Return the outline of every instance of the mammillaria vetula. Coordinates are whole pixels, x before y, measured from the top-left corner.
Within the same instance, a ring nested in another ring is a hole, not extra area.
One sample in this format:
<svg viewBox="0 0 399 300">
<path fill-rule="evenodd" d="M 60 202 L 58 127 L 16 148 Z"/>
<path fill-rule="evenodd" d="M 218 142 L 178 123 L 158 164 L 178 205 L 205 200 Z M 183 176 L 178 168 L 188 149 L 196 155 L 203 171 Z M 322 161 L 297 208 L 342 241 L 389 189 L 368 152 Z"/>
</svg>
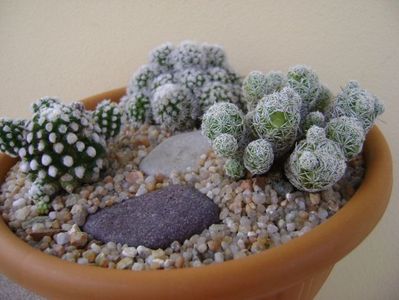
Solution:
<svg viewBox="0 0 399 300">
<path fill-rule="evenodd" d="M 151 51 L 148 64 L 141 67 L 129 82 L 127 89 L 127 100 L 123 101 L 129 119 L 133 124 L 154 123 L 172 130 L 182 130 L 181 119 L 166 119 L 171 122 L 163 122 L 165 117 L 158 115 L 158 111 L 154 111 L 154 107 L 159 107 L 154 102 L 159 101 L 158 89 L 162 89 L 164 85 L 173 84 L 189 91 L 190 95 L 184 98 L 190 103 L 182 105 L 191 107 L 191 111 L 186 115 L 187 119 L 182 122 L 186 124 L 185 129 L 195 126 L 209 106 L 217 102 L 226 101 L 241 105 L 241 87 L 240 77 L 229 68 L 225 53 L 222 47 L 216 45 L 202 44 L 186 41 L 176 47 L 169 43 L 164 44 Z"/>
<path fill-rule="evenodd" d="M 285 173 L 289 181 L 298 189 L 311 192 L 327 189 L 337 182 L 345 172 L 346 162 L 356 157 L 361 151 L 367 131 L 371 128 L 377 116 L 383 112 L 383 106 L 375 96 L 360 87 L 357 82 L 351 81 L 335 99 L 327 87 L 321 84 L 315 72 L 308 67 L 300 65 L 290 68 L 287 77 L 282 73 L 273 71 L 265 75 L 258 71 L 251 72 L 245 79 L 242 87 L 243 95 L 248 111 L 246 115 L 235 105 L 233 110 L 228 103 L 217 103 L 211 106 L 203 116 L 202 132 L 211 142 L 216 154 L 226 159 L 225 173 L 236 180 L 245 176 L 244 168 L 254 175 L 266 174 L 276 159 L 280 164 L 292 148 L 292 152 L 285 164 Z"/>
<path fill-rule="evenodd" d="M 50 197 L 62 189 L 68 192 L 72 192 L 78 186 L 83 183 L 96 181 L 99 177 L 100 171 L 104 166 L 104 158 L 106 151 L 106 140 L 114 136 L 119 132 L 121 125 L 121 116 L 118 107 L 108 101 L 102 102 L 94 112 L 86 111 L 81 103 L 67 105 L 60 103 L 58 99 L 46 97 L 38 100 L 32 106 L 34 114 L 31 120 L 21 121 L 12 121 L 1 118 L 0 123 L 5 124 L 0 132 L 0 149 L 5 153 L 21 157 L 20 169 L 28 174 L 32 181 L 32 185 L 29 191 L 30 196 L 36 203 L 39 212 L 46 212 L 46 203 L 50 202 Z M 11 144 L 16 145 L 12 150 L 8 149 Z M 8 134 L 8 128 L 12 134 Z"/>
</svg>

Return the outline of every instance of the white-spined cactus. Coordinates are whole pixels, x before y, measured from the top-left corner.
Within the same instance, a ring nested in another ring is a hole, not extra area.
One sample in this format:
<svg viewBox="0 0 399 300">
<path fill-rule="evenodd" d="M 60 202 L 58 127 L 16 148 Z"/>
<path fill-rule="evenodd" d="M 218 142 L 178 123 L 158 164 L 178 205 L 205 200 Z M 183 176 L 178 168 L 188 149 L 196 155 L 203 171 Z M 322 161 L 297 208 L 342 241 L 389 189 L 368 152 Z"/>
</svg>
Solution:
<svg viewBox="0 0 399 300">
<path fill-rule="evenodd" d="M 293 145 L 296 139 L 301 118 L 300 113 L 302 102 L 300 97 L 293 89 L 286 87 L 281 92 L 277 92 L 266 96 L 259 102 L 254 112 L 252 120 L 252 126 L 259 138 L 265 139 L 272 144 L 276 156 L 281 156 Z"/>
<path fill-rule="evenodd" d="M 199 104 L 200 109 L 202 114 L 211 106 L 216 103 L 223 102 L 229 102 L 240 106 L 240 96 L 238 91 L 233 86 L 229 84 L 225 84 L 218 82 L 207 82 L 201 90 L 201 92 L 198 98 Z"/>
<path fill-rule="evenodd" d="M 242 90 L 244 102 L 246 103 L 247 109 L 249 111 L 253 110 L 261 99 L 266 95 L 266 91 L 267 87 L 266 82 L 266 76 L 262 72 L 258 71 L 251 71 L 243 81 Z"/>
<path fill-rule="evenodd" d="M 335 118 L 329 121 L 326 128 L 326 134 L 329 139 L 334 141 L 340 145 L 344 153 L 347 160 L 351 160 L 355 157 L 361 152 L 365 138 L 365 132 L 360 121 L 359 123 L 358 119 L 351 117 L 338 117 L 340 118 Z"/>
<path fill-rule="evenodd" d="M 189 91 L 185 88 L 179 85 L 173 84 L 167 84 L 159 87 L 155 93 L 151 105 L 154 119 L 157 123 L 162 125 L 162 126 L 171 130 L 184 129 L 189 123 L 191 119 L 192 105 L 192 97 Z"/>
<path fill-rule="evenodd" d="M 249 172 L 254 175 L 267 173 L 271 167 L 273 163 L 274 159 L 273 149 L 271 143 L 266 140 L 262 139 L 258 139 L 253 141 L 249 143 L 245 149 L 244 153 L 243 158 L 244 165 Z"/>
<path fill-rule="evenodd" d="M 203 54 L 204 52 L 205 65 L 209 67 L 226 67 L 227 62 L 226 59 L 226 55 L 224 49 L 220 46 L 216 45 L 204 44 L 202 46 Z"/>
<path fill-rule="evenodd" d="M 235 105 L 231 103 L 224 102 L 220 102 L 213 105 L 209 108 L 203 116 L 202 127 L 202 134 L 212 141 L 218 136 L 225 133 L 230 134 L 237 139 L 241 138 L 244 131 L 244 117 L 240 109 Z"/>
<path fill-rule="evenodd" d="M 340 94 L 339 93 L 330 108 L 329 115 L 331 118 L 344 116 L 357 118 L 361 123 L 366 133 L 370 130 L 373 125 L 376 118 L 384 111 L 384 107 L 376 97 L 365 89 L 361 88 L 358 82 L 354 81 L 350 81 L 342 90 Z"/>
<path fill-rule="evenodd" d="M 170 43 L 163 44 L 152 51 L 149 58 L 149 64 L 142 66 L 129 82 L 126 96 L 120 107 L 126 109 L 129 122 L 138 125 L 145 123 L 155 123 L 159 125 L 160 118 L 151 118 L 157 114 L 152 108 L 156 106 L 155 99 L 156 90 L 165 85 L 174 84 L 186 89 L 191 93 L 190 102 L 191 110 L 189 114 L 191 118 L 185 124 L 186 129 L 196 126 L 207 108 L 215 102 L 228 101 L 241 105 L 241 79 L 233 70 L 229 68 L 223 48 L 216 45 L 200 44 L 186 41 L 175 47 Z M 150 102 L 150 106 L 144 105 L 146 98 Z"/>
<path fill-rule="evenodd" d="M 240 159 L 236 158 L 230 158 L 225 162 L 224 169 L 227 175 L 232 178 L 235 179 L 239 179 L 245 176 L 245 168 L 242 161 Z"/>
<path fill-rule="evenodd" d="M 287 81 L 289 86 L 297 92 L 303 101 L 303 105 L 306 109 L 310 109 L 311 103 L 317 99 L 319 95 L 321 87 L 317 74 L 310 68 L 306 66 L 302 65 L 298 65 L 289 69 L 287 76 Z"/>
<path fill-rule="evenodd" d="M 318 111 L 312 111 L 314 112 L 310 112 L 306 117 L 302 125 L 302 132 L 305 133 L 306 133 L 307 130 L 314 125 L 324 128 L 326 124 L 325 118 L 324 114 Z"/>
<path fill-rule="evenodd" d="M 239 146 L 237 140 L 233 135 L 226 133 L 218 135 L 214 140 L 213 139 L 212 146 L 216 153 L 218 155 L 225 158 L 233 158 L 237 153 Z"/>
<path fill-rule="evenodd" d="M 107 139 L 114 137 L 119 133 L 121 128 L 122 122 L 122 113 L 119 107 L 116 103 L 109 100 L 105 100 L 98 104 L 94 112 L 94 120 L 96 124 L 100 127 L 102 133 L 105 137 Z"/>
<path fill-rule="evenodd" d="M 308 130 L 306 139 L 299 142 L 287 161 L 285 167 L 285 174 L 291 183 L 300 190 L 311 192 L 317 192 L 328 188 L 335 184 L 344 175 L 346 167 L 345 157 L 343 152 L 337 143 L 326 138 L 324 129 L 314 126 Z"/>
<path fill-rule="evenodd" d="M 151 64 L 152 64 L 158 69 L 161 71 L 165 72 L 170 70 L 173 69 L 173 57 L 172 53 L 175 49 L 175 47 L 170 43 L 166 43 L 157 47 L 150 52 L 149 60 Z"/>
<path fill-rule="evenodd" d="M 282 72 L 278 71 L 271 71 L 265 75 L 266 81 L 266 86 L 265 93 L 268 94 L 281 91 L 283 88 L 287 86 L 287 77 Z"/>
</svg>

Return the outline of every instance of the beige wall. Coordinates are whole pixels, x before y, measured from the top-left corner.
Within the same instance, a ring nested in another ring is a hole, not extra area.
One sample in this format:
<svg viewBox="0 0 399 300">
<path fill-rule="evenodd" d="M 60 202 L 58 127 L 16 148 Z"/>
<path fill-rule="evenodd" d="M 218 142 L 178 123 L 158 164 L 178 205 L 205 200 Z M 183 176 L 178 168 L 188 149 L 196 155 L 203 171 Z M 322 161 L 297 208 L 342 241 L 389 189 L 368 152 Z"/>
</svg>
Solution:
<svg viewBox="0 0 399 300">
<path fill-rule="evenodd" d="M 398 133 L 399 107 L 398 89 L 399 83 L 399 1 L 388 1 L 247 1 L 12 1 L 0 0 L 0 79 L 1 85 L 0 114 L 15 117 L 27 117 L 29 112 L 28 105 L 32 100 L 45 95 L 58 96 L 67 101 L 77 99 L 126 84 L 129 77 L 138 66 L 146 62 L 148 50 L 165 41 L 177 42 L 184 39 L 213 42 L 224 45 L 231 63 L 242 75 L 254 69 L 267 71 L 272 69 L 287 70 L 288 66 L 299 63 L 311 65 L 318 73 L 323 81 L 336 91 L 350 79 L 358 79 L 360 83 L 386 102 L 386 112 L 377 123 L 389 140 L 394 158 L 399 154 L 399 137 Z M 338 264 L 317 299 L 399 299 L 399 228 L 398 205 L 399 192 L 396 184 L 389 208 L 382 221 L 364 243 Z M 399 165 L 395 160 L 395 179 Z"/>
</svg>

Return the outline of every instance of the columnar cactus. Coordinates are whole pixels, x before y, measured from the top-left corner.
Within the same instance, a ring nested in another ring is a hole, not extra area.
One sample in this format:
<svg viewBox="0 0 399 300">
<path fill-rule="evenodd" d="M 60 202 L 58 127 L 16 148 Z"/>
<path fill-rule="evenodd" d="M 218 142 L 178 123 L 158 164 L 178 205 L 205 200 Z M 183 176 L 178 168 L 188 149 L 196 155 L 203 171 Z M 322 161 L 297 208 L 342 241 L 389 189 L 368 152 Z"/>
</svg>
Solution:
<svg viewBox="0 0 399 300">
<path fill-rule="evenodd" d="M 295 148 L 286 163 L 285 169 L 285 173 L 290 182 L 298 189 L 310 192 L 315 192 L 329 188 L 339 180 L 344 175 L 346 167 L 345 156 L 338 144 L 326 138 L 324 130 L 318 126 L 313 126 L 308 130 L 306 140 L 301 141 Z"/>
<path fill-rule="evenodd" d="M 97 180 L 104 165 L 104 158 L 106 151 L 106 139 L 114 136 L 119 132 L 121 125 L 121 115 L 118 106 L 108 101 L 102 102 L 93 113 L 85 110 L 82 104 L 76 103 L 69 105 L 61 104 L 58 99 L 46 97 L 35 102 L 32 107 L 34 113 L 31 120 L 22 121 L 0 120 L 1 125 L 0 134 L 0 150 L 14 156 L 19 156 L 21 160 L 20 167 L 23 172 L 28 173 L 32 181 L 32 185 L 29 191 L 29 195 L 36 203 L 38 213 L 47 211 L 50 197 L 61 189 L 71 193 L 80 184 Z"/>
<path fill-rule="evenodd" d="M 366 134 L 371 129 L 377 116 L 383 113 L 384 109 L 382 105 L 376 97 L 365 89 L 361 88 L 358 82 L 354 81 L 350 81 L 337 96 L 329 111 L 329 115 L 331 118 L 344 116 L 357 118 L 361 122 Z"/>
<path fill-rule="evenodd" d="M 152 106 L 153 117 L 155 121 L 165 127 L 173 130 L 178 129 L 184 129 L 190 121 L 191 117 L 192 98 L 190 93 L 187 89 L 175 84 L 166 84 L 158 88 L 154 94 L 154 98 L 151 104 Z"/>
<path fill-rule="evenodd" d="M 245 150 L 243 158 L 246 169 L 250 171 L 253 175 L 266 173 L 269 170 L 273 163 L 274 158 L 273 149 L 271 143 L 266 140 L 262 139 L 258 139 L 253 141 L 248 144 Z"/>
<path fill-rule="evenodd" d="M 183 128 L 179 126 L 170 126 L 170 124 L 161 124 L 163 118 L 156 117 L 157 113 L 153 111 L 153 107 L 159 107 L 155 102 L 160 97 L 155 97 L 158 89 L 166 85 L 173 84 L 187 89 L 192 96 L 186 99 L 191 102 L 184 106 L 190 105 L 192 110 L 189 114 L 190 117 L 185 124 L 187 129 L 196 125 L 207 108 L 214 103 L 226 101 L 241 105 L 241 84 L 240 77 L 229 68 L 223 48 L 217 45 L 199 44 L 191 42 L 184 42 L 176 47 L 169 43 L 159 46 L 150 53 L 149 64 L 142 66 L 129 82 L 126 99 L 121 106 L 127 110 L 128 121 L 136 125 L 153 122 L 173 130 Z"/>
<path fill-rule="evenodd" d="M 105 100 L 98 104 L 94 113 L 94 118 L 95 122 L 100 128 L 102 133 L 105 137 L 107 139 L 114 137 L 118 134 L 121 128 L 122 122 L 122 113 L 119 107 L 116 103 L 112 102 L 109 100 Z"/>
<path fill-rule="evenodd" d="M 365 132 L 360 121 L 359 123 L 358 119 L 351 117 L 338 117 L 340 118 L 335 118 L 329 121 L 326 128 L 326 134 L 329 139 L 334 141 L 338 143 L 341 147 L 347 160 L 351 160 L 355 157 L 361 152 L 365 138 Z"/>
</svg>

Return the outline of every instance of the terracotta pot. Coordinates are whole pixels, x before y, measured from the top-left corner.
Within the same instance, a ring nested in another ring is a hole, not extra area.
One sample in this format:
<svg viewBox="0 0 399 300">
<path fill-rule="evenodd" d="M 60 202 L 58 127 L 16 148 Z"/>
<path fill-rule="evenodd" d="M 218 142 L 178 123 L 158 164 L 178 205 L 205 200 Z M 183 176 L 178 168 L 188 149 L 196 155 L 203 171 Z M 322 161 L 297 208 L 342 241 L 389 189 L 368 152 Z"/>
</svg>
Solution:
<svg viewBox="0 0 399 300">
<path fill-rule="evenodd" d="M 200 299 L 312 299 L 325 281 L 335 264 L 359 244 L 371 231 L 382 216 L 389 200 L 392 186 L 392 163 L 389 148 L 380 130 L 375 126 L 367 136 L 365 147 L 365 155 L 367 167 L 365 177 L 361 185 L 350 201 L 335 215 L 326 222 L 303 236 L 278 247 L 244 258 L 210 266 L 175 270 L 162 270 L 139 272 L 103 269 L 98 267 L 84 266 L 64 261 L 60 259 L 43 253 L 31 247 L 12 233 L 2 220 L 0 220 L 0 271 L 23 286 L 50 299 L 179 299 L 187 298 Z M 88 108 L 93 108 L 98 101 L 108 97 L 117 102 L 124 92 L 122 88 L 88 98 L 83 101 Z M 16 161 L 4 155 L 0 155 L 0 180 L 3 181 L 8 170 Z"/>
</svg>

